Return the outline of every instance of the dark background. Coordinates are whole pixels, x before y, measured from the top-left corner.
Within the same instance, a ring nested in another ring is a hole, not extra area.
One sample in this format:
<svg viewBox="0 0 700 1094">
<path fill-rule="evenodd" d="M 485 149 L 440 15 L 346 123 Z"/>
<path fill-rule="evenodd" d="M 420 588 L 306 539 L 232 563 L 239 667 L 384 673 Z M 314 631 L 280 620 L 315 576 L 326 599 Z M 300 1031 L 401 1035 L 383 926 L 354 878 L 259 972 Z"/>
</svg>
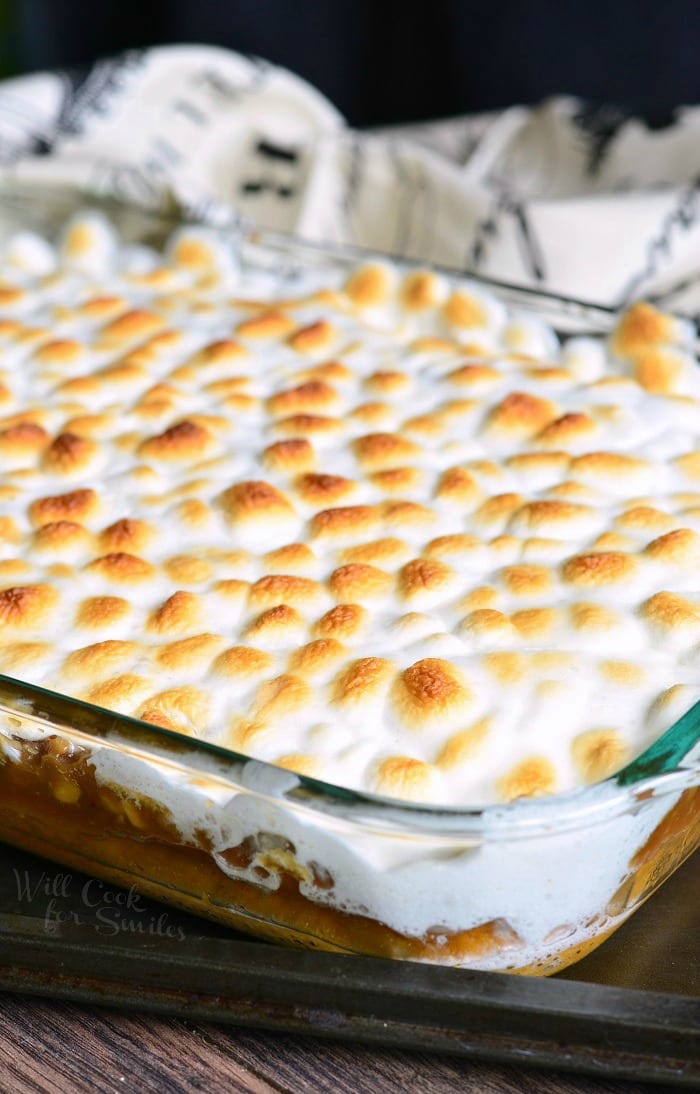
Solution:
<svg viewBox="0 0 700 1094">
<path fill-rule="evenodd" d="M 408 0 L 125 0 L 0 0 L 0 12 L 5 12 L 2 51 L 5 72 L 77 66 L 124 49 L 169 42 L 204 42 L 222 45 L 288 66 L 322 90 L 355 126 L 423 119 L 533 102 L 556 93 L 574 93 L 595 102 L 613 102 L 663 125 L 675 104 L 700 102 L 700 0 L 485 0 L 426 0 L 413 6 Z"/>
</svg>

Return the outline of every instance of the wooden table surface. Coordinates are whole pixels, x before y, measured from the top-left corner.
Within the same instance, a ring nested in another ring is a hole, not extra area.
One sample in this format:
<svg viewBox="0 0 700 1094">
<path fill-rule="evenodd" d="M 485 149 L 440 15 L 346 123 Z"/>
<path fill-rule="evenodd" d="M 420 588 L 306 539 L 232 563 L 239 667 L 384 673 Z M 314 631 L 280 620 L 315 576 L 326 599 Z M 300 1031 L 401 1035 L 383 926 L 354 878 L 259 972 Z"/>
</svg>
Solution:
<svg viewBox="0 0 700 1094">
<path fill-rule="evenodd" d="M 257 1094 L 268 1091 L 307 1094 L 329 1091 L 345 1094 L 394 1094 L 439 1094 L 455 1091 L 478 1094 L 627 1094 L 638 1091 L 662 1091 L 662 1087 L 616 1080 L 495 1066 L 454 1057 L 368 1048 L 311 1038 L 99 1009 L 90 1009 L 55 1001 L 0 993 L 0 1091 L 4 1094 L 79 1094 L 84 1091 L 117 1092 L 243 1091 Z"/>
</svg>

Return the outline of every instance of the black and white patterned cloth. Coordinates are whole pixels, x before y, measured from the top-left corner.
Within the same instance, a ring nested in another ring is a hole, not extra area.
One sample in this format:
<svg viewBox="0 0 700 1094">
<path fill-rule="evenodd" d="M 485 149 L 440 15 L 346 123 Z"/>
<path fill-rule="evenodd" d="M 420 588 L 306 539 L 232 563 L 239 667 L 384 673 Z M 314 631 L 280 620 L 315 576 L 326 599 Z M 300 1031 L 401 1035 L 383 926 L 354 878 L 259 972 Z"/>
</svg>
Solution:
<svg viewBox="0 0 700 1094">
<path fill-rule="evenodd" d="M 652 293 L 685 312 L 700 312 L 700 107 L 680 107 L 664 126 L 653 128 L 615 108 L 590 108 L 578 100 L 559 96 L 535 108 L 514 107 L 504 112 L 367 133 L 350 130 L 334 107 L 311 86 L 283 69 L 214 47 L 175 46 L 125 54 L 96 64 L 89 72 L 40 73 L 0 84 L 0 163 L 3 172 L 19 180 L 52 180 L 154 206 L 175 200 L 201 217 L 235 217 L 316 240 L 344 242 L 543 287 L 611 305 Z"/>
</svg>

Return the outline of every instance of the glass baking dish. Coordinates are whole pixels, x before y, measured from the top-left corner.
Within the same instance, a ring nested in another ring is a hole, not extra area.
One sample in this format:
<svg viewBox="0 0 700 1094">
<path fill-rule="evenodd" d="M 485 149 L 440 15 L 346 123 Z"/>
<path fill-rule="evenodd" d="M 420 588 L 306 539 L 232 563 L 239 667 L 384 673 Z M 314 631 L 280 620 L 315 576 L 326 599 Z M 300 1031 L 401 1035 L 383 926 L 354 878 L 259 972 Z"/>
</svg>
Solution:
<svg viewBox="0 0 700 1094">
<path fill-rule="evenodd" d="M 473 809 L 410 804 L 344 789 L 0 675 L 0 838 L 11 844 L 266 938 L 309 947 L 530 974 L 549 974 L 581 958 L 614 931 L 700 843 L 700 704 L 696 705 L 640 757 L 606 781 L 571 793 Z M 219 229 L 239 262 L 291 286 L 310 275 L 357 262 L 357 252 L 311 246 L 233 225 Z M 0 234 L 21 224 L 50 236 L 86 198 L 69 192 L 20 193 L 6 185 L 0 192 Z M 563 330 L 607 330 L 615 318 L 611 311 L 555 295 L 487 282 L 508 303 L 524 304 Z M 156 244 L 179 222 L 176 215 L 153 215 L 107 201 L 101 203 L 124 239 Z"/>
</svg>

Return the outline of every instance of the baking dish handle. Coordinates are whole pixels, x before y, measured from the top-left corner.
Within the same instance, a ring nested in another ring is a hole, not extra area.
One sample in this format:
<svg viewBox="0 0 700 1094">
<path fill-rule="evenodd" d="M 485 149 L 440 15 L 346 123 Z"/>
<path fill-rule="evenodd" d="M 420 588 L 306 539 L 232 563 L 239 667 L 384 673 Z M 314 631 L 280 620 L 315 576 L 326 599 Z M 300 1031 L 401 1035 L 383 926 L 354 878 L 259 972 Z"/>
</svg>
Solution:
<svg viewBox="0 0 700 1094">
<path fill-rule="evenodd" d="M 627 786 L 683 768 L 695 773 L 697 783 L 700 784 L 700 701 L 698 701 L 663 735 L 644 752 L 619 772 L 615 778 L 620 786 Z"/>
</svg>

